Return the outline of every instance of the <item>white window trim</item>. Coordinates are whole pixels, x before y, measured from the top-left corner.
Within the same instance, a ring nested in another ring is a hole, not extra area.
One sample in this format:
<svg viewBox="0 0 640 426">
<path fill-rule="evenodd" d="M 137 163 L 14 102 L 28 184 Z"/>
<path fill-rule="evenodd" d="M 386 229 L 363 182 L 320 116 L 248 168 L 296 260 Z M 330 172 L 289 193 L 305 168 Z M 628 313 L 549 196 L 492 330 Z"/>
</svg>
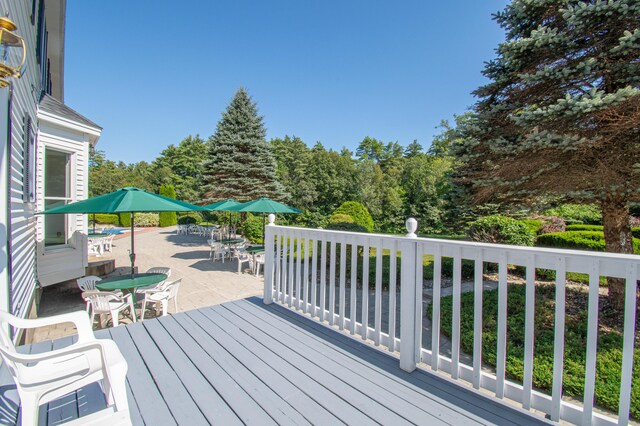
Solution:
<svg viewBox="0 0 640 426">
<path fill-rule="evenodd" d="M 45 178 L 43 188 L 43 208 L 48 200 L 64 200 L 70 203 L 75 202 L 76 186 L 75 176 L 76 170 L 76 152 L 62 149 L 57 146 L 52 146 L 52 144 L 44 144 L 43 159 L 43 171 Z M 46 196 L 46 154 L 47 150 L 63 153 L 69 156 L 68 173 L 67 177 L 69 186 L 68 189 L 70 196 L 66 197 L 54 197 Z M 66 233 L 65 238 L 66 243 L 46 246 L 46 216 L 44 217 L 43 232 L 43 245 L 45 254 L 63 250 L 76 249 L 71 239 L 76 229 L 75 224 L 75 220 L 70 220 L 70 215 L 65 215 L 65 229 Z"/>
</svg>

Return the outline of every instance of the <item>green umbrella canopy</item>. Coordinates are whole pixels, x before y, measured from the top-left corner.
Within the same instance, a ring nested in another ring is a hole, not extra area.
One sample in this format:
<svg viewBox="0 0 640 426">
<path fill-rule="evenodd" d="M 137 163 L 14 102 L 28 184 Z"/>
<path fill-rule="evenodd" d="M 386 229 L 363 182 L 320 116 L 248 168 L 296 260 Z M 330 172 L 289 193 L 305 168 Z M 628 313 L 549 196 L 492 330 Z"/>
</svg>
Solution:
<svg viewBox="0 0 640 426">
<path fill-rule="evenodd" d="M 167 211 L 171 212 L 202 211 L 207 210 L 206 208 L 166 197 L 133 187 L 125 187 L 113 192 L 95 197 L 61 206 L 37 213 L 38 214 L 79 214 L 102 213 L 141 212 L 163 212 Z"/>
<path fill-rule="evenodd" d="M 203 207 L 208 210 L 215 211 L 228 211 L 241 204 L 241 203 L 238 202 L 232 199 L 227 199 L 229 200 L 225 200 L 217 202 L 204 206 Z"/>
<path fill-rule="evenodd" d="M 36 214 L 79 214 L 112 213 L 122 213 L 127 212 L 131 214 L 131 245 L 130 256 L 132 277 L 135 269 L 134 223 L 133 216 L 135 212 L 172 212 L 203 211 L 208 209 L 182 201 L 176 200 L 133 187 L 125 187 L 113 192 L 84 200 L 53 208 Z"/>
<path fill-rule="evenodd" d="M 240 204 L 230 209 L 231 211 L 242 212 L 269 213 L 301 213 L 302 211 L 297 209 L 275 201 L 268 198 L 261 198 L 255 200 Z"/>
</svg>

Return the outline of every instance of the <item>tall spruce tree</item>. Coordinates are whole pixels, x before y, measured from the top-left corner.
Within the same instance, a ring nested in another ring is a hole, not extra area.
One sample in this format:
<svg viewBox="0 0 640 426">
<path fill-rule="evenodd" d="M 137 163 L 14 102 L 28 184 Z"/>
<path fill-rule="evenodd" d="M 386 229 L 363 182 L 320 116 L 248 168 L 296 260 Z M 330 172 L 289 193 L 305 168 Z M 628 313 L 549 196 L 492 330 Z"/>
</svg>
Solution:
<svg viewBox="0 0 640 426">
<path fill-rule="evenodd" d="M 231 198 L 241 201 L 247 201 L 265 196 L 281 202 L 287 198 L 281 185 L 277 180 L 276 171 L 276 162 L 270 147 L 265 138 L 266 132 L 263 122 L 263 117 L 258 115 L 257 107 L 243 87 L 237 91 L 218 124 L 215 134 L 209 138 L 208 157 L 204 164 L 203 179 L 203 202 L 208 203 Z"/>
<path fill-rule="evenodd" d="M 581 1 L 553 0 L 515 0 L 494 18 L 506 32 L 506 41 L 499 46 L 497 58 L 486 65 L 484 75 L 492 81 L 474 92 L 480 99 L 475 108 L 478 115 L 474 141 L 463 148 L 465 163 L 459 178 L 471 186 L 477 202 L 514 201 L 545 195 L 558 195 L 567 200 L 600 204 L 602 211 L 606 245 L 608 252 L 633 253 L 629 219 L 629 202 L 640 200 L 640 7 L 638 0 L 585 0 Z M 610 280 L 609 295 L 614 305 L 621 307 L 624 300 L 624 286 L 620 280 Z"/>
</svg>

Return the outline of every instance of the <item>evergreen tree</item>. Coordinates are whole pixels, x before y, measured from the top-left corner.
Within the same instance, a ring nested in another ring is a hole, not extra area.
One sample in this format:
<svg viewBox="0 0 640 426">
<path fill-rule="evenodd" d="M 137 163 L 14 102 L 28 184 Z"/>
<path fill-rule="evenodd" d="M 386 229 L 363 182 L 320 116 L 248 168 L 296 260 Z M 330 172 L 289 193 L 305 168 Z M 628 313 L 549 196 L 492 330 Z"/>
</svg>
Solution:
<svg viewBox="0 0 640 426">
<path fill-rule="evenodd" d="M 177 198 L 183 200 L 191 202 L 200 202 L 200 188 L 202 180 L 202 174 L 203 164 L 207 155 L 207 144 L 199 135 L 193 136 L 190 135 L 185 138 L 176 146 L 172 144 L 162 151 L 159 156 L 155 159 L 151 165 L 151 174 L 149 177 L 158 187 L 162 185 L 172 185 L 175 189 Z"/>
<path fill-rule="evenodd" d="M 466 163 L 461 177 L 474 186 L 476 200 L 515 200 L 545 195 L 559 195 L 568 200 L 601 204 L 607 251 L 633 253 L 629 219 L 629 203 L 640 199 L 640 15 L 640 3 L 636 0 L 587 1 L 535 0 L 515 0 L 494 18 L 506 32 L 506 41 L 499 46 L 497 58 L 487 64 L 483 74 L 492 81 L 475 92 L 481 98 L 475 108 L 479 115 L 475 141 L 465 147 Z M 624 288 L 620 280 L 610 280 L 609 295 L 615 306 L 622 307 Z"/>
<path fill-rule="evenodd" d="M 208 203 L 231 198 L 241 201 L 247 201 L 262 197 L 267 197 L 281 201 L 287 198 L 281 185 L 277 180 L 276 171 L 276 162 L 270 146 L 265 139 L 266 132 L 263 122 L 263 117 L 258 115 L 257 107 L 243 87 L 237 91 L 218 124 L 215 134 L 209 139 L 208 157 L 203 166 L 203 202 Z"/>
<path fill-rule="evenodd" d="M 416 140 L 418 139 L 414 139 L 413 142 L 408 145 L 404 151 L 404 156 L 408 158 L 412 158 L 416 156 L 417 156 L 423 152 L 423 148 L 421 144 Z"/>
</svg>

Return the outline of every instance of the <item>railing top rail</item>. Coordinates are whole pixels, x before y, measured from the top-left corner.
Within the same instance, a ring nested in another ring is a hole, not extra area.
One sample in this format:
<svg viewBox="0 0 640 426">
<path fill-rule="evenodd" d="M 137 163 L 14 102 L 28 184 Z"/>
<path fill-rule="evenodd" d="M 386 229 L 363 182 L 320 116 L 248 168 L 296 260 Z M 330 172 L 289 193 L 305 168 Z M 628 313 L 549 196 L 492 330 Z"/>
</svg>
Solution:
<svg viewBox="0 0 640 426">
<path fill-rule="evenodd" d="M 494 251 L 501 251 L 506 250 L 524 255 L 556 255 L 586 258 L 594 261 L 601 260 L 611 260 L 636 263 L 640 263 L 640 255 L 603 252 L 597 252 L 567 249 L 562 249 L 539 247 L 533 247 L 466 241 L 418 237 L 409 239 L 412 241 L 435 244 L 452 247 L 462 247 Z M 343 239 L 350 236 L 357 238 L 366 238 L 388 240 L 409 240 L 408 237 L 401 235 L 377 234 L 373 233 L 359 233 L 355 232 L 286 226 L 276 225 L 274 224 L 267 227 L 276 230 L 283 230 L 296 231 L 310 233 L 319 233 L 327 235 L 334 235 Z"/>
</svg>

